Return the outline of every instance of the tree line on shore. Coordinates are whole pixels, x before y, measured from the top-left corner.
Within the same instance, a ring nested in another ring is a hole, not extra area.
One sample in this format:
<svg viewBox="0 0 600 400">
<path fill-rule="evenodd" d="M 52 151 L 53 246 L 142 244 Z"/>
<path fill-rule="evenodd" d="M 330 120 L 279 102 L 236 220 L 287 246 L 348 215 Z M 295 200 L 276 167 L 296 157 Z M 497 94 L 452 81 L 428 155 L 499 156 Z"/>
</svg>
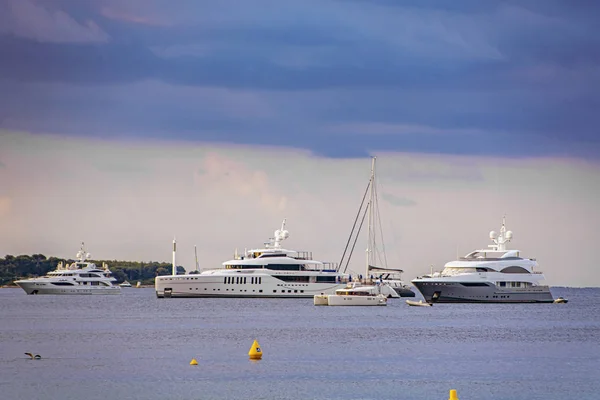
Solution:
<svg viewBox="0 0 600 400">
<path fill-rule="evenodd" d="M 56 269 L 59 263 L 70 264 L 77 260 L 52 257 L 48 258 L 41 254 L 34 254 L 32 255 L 21 255 L 17 256 L 7 255 L 3 258 L 0 258 L 0 286 L 11 284 L 15 280 L 46 275 L 49 272 Z M 161 275 L 170 275 L 172 270 L 172 264 L 163 262 L 145 262 L 110 260 L 86 260 L 95 264 L 97 267 L 102 268 L 103 262 L 107 264 L 113 275 L 117 279 L 117 283 L 125 281 L 139 281 L 144 285 L 148 284 L 153 285 L 155 277 Z M 181 274 L 185 273 L 185 269 L 181 266 L 177 266 L 177 273 Z"/>
</svg>

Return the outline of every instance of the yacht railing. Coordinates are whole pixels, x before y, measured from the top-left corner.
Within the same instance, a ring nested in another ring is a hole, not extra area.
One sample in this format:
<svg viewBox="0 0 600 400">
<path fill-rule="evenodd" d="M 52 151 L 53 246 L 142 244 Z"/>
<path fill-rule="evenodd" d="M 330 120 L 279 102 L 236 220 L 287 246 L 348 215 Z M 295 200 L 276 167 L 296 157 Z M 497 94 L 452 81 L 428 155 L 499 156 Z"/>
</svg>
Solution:
<svg viewBox="0 0 600 400">
<path fill-rule="evenodd" d="M 295 256 L 292 256 L 292 258 L 300 260 L 313 260 L 312 252 L 306 251 L 297 251 Z"/>
</svg>

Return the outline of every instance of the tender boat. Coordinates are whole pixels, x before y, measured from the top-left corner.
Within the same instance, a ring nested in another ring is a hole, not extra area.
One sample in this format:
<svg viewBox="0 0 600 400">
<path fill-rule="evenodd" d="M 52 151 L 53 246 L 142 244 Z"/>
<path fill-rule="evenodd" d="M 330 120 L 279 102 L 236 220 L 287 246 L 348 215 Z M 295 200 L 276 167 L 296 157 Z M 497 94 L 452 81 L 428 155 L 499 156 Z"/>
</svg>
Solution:
<svg viewBox="0 0 600 400">
<path fill-rule="evenodd" d="M 121 283 L 117 286 L 124 287 L 132 287 L 132 285 L 127 281 L 125 281 Z"/>
<path fill-rule="evenodd" d="M 410 300 L 406 300 L 406 303 L 410 306 L 421 306 L 423 307 L 432 306 L 432 304 L 427 302 L 423 302 L 422 300 L 416 301 Z"/>
<path fill-rule="evenodd" d="M 349 285 L 345 288 L 341 289 L 337 289 L 333 295 L 319 296 L 315 296 L 314 301 L 314 305 L 343 306 L 383 306 L 387 305 L 387 297 L 381 293 L 380 286 L 378 285 L 373 286 L 357 285 Z"/>
<path fill-rule="evenodd" d="M 544 276 L 541 271 L 537 271 L 538 265 L 535 259 L 522 258 L 519 250 L 507 250 L 506 245 L 513 237 L 513 233 L 506 230 L 504 217 L 499 235 L 494 231 L 490 231 L 490 238 L 495 245 L 488 245 L 489 249 L 476 250 L 455 261 L 448 262 L 442 272 L 431 273 L 411 281 L 424 297 L 426 302 L 453 303 L 467 302 L 488 303 L 552 303 L 554 300 L 548 286 L 543 284 Z"/>
<path fill-rule="evenodd" d="M 289 232 L 285 229 L 286 221 L 284 219 L 281 228 L 276 231 L 263 248 L 247 250 L 244 255 L 238 256 L 236 251 L 233 259 L 224 262 L 222 268 L 181 275 L 176 275 L 174 267 L 171 275 L 159 276 L 155 277 L 155 289 L 157 297 L 235 297 L 250 298 L 254 297 L 267 298 L 311 298 L 317 294 L 334 294 L 336 289 L 344 288 L 349 280 L 349 275 L 339 272 L 336 264 L 313 260 L 312 252 L 283 249 L 281 243 L 289 237 Z M 174 240 L 173 255 L 173 265 L 176 265 L 175 260 L 176 245 Z"/>
<path fill-rule="evenodd" d="M 559 297 L 555 299 L 554 302 L 555 303 L 559 304 L 564 303 L 568 303 L 568 299 L 564 299 L 563 297 Z"/>
<path fill-rule="evenodd" d="M 121 294 L 121 288 L 117 285 L 112 284 L 116 281 L 105 263 L 101 269 L 93 263 L 85 261 L 90 258 L 90 254 L 84 248 L 84 242 L 76 256 L 77 261 L 70 264 L 59 263 L 56 270 L 50 272 L 43 277 L 33 278 L 15 281 L 15 283 L 25 291 L 28 295 L 45 294 L 74 295 L 117 294 Z"/>
</svg>

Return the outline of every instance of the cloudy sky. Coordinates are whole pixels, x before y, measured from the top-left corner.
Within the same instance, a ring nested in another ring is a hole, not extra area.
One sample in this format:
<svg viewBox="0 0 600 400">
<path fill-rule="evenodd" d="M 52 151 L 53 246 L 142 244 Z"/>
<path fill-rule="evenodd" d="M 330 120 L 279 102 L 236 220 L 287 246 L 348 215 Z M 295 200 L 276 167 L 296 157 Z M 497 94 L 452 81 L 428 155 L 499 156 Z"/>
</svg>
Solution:
<svg viewBox="0 0 600 400">
<path fill-rule="evenodd" d="M 66 0 L 0 0 L 0 255 L 40 252 L 64 257 L 74 254 L 83 239 L 97 258 L 169 261 L 171 237 L 178 236 L 183 266 L 193 269 L 193 244 L 198 245 L 202 268 L 216 267 L 237 249 L 261 245 L 286 217 L 291 235 L 287 247 L 312 250 L 317 258 L 338 261 L 368 179 L 371 155 L 377 155 L 384 237 L 390 263 L 405 270 L 409 279 L 476 247 L 487 247 L 489 230 L 498 229 L 503 214 L 515 235 L 512 245 L 538 260 L 551 285 L 600 286 L 593 249 L 600 218 L 596 203 L 600 193 L 600 52 L 600 2 L 557 0 L 479 1 L 351 0 L 254 1 Z M 351 266 L 362 269 L 362 249 Z"/>
</svg>

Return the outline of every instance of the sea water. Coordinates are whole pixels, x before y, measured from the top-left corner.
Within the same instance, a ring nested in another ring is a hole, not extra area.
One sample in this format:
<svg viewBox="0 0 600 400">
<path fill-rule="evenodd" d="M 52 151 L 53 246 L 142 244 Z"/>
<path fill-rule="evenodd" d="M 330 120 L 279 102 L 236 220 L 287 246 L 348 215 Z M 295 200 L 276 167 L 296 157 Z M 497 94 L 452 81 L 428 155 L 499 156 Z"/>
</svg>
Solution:
<svg viewBox="0 0 600 400">
<path fill-rule="evenodd" d="M 456 389 L 460 399 L 600 399 L 600 289 L 553 288 L 553 295 L 569 298 L 569 304 L 437 304 L 432 307 L 408 307 L 402 299 L 390 299 L 387 307 L 315 307 L 311 299 L 156 299 L 153 289 L 123 288 L 121 296 L 28 296 L 20 289 L 0 289 L 0 399 L 83 399 L 87 400 L 126 399 L 378 399 L 447 400 L 449 389 Z M 264 352 L 262 360 L 250 361 L 247 353 L 256 339 Z M 24 352 L 40 353 L 42 360 L 31 360 Z M 189 365 L 193 357 L 199 362 L 197 366 Z"/>
</svg>

